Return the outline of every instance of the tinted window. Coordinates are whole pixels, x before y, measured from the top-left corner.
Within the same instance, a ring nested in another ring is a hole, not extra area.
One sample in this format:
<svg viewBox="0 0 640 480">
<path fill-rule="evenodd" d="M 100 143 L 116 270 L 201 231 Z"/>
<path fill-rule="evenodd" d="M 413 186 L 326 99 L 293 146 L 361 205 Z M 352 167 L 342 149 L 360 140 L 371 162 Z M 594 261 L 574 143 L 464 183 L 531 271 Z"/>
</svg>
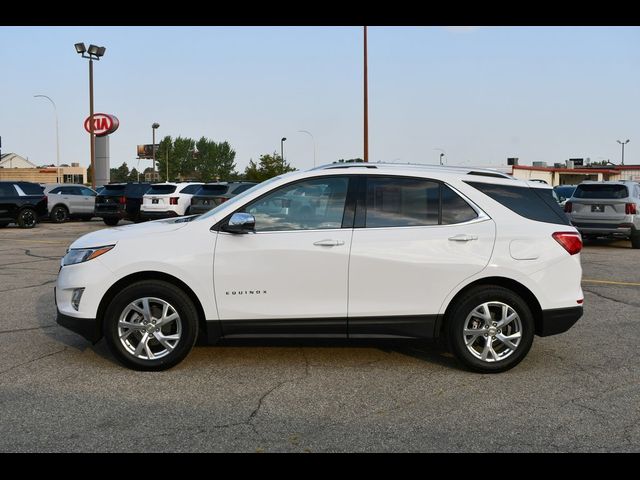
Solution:
<svg viewBox="0 0 640 480">
<path fill-rule="evenodd" d="M 295 183 L 278 189 L 244 208 L 245 212 L 252 214 L 256 218 L 255 231 L 263 231 L 325 229 L 341 228 L 348 185 L 347 177 L 334 177 L 315 179 Z"/>
<path fill-rule="evenodd" d="M 78 189 L 75 187 L 62 187 L 61 193 L 64 195 L 79 195 L 79 189 Z"/>
<path fill-rule="evenodd" d="M 465 182 L 521 216 L 532 220 L 549 223 L 570 225 L 568 218 L 552 196 L 552 189 L 521 187 L 522 186 L 500 185 L 471 182 Z"/>
<path fill-rule="evenodd" d="M 41 195 L 43 192 L 43 187 L 37 184 L 33 183 L 29 183 L 25 182 L 26 183 L 20 183 L 18 184 L 22 190 L 23 190 L 26 195 Z"/>
<path fill-rule="evenodd" d="M 183 188 L 179 193 L 188 194 L 194 194 L 200 189 L 202 185 L 200 184 L 195 184 L 193 185 L 189 185 Z"/>
<path fill-rule="evenodd" d="M 556 186 L 558 187 L 554 187 L 554 189 L 558 196 L 563 197 L 566 199 L 570 198 L 575 190 L 576 186 Z"/>
<path fill-rule="evenodd" d="M 478 216 L 476 212 L 468 203 L 449 187 L 443 184 L 441 188 L 442 202 L 441 224 L 454 224 L 469 221 L 474 219 Z"/>
<path fill-rule="evenodd" d="M 96 194 L 97 193 L 88 188 L 84 187 L 80 187 L 79 190 L 80 190 L 80 194 L 84 196 L 95 196 Z"/>
<path fill-rule="evenodd" d="M 0 184 L 0 197 L 12 197 L 17 196 L 17 192 L 14 187 L 13 184 L 1 183 Z"/>
<path fill-rule="evenodd" d="M 236 187 L 231 193 L 232 193 L 235 195 L 239 194 L 251 188 L 257 184 L 243 184 L 241 185 Z"/>
<path fill-rule="evenodd" d="M 146 194 L 153 195 L 162 195 L 174 193 L 176 189 L 176 186 L 172 185 L 160 185 L 156 184 L 151 187 L 146 193 Z"/>
<path fill-rule="evenodd" d="M 58 194 L 62 192 L 62 188 L 64 187 L 58 187 L 51 189 L 49 193 L 52 194 Z"/>
<path fill-rule="evenodd" d="M 152 184 L 127 184 L 125 191 L 125 195 L 128 197 L 142 197 L 151 188 Z"/>
<path fill-rule="evenodd" d="M 197 193 L 199 195 L 221 195 L 226 193 L 228 189 L 228 185 L 203 185 Z"/>
<path fill-rule="evenodd" d="M 106 196 L 119 196 L 124 194 L 125 189 L 125 185 L 108 185 L 106 186 L 105 186 L 101 193 L 101 195 Z"/>
<path fill-rule="evenodd" d="M 440 183 L 420 179 L 377 177 L 369 177 L 367 183 L 367 205 L 365 227 L 389 227 L 435 225 L 439 224 L 439 193 Z"/>
<path fill-rule="evenodd" d="M 627 187 L 625 185 L 607 184 L 589 184 L 581 185 L 583 184 L 577 186 L 573 196 L 576 198 L 591 199 L 623 199 L 629 196 Z"/>
</svg>

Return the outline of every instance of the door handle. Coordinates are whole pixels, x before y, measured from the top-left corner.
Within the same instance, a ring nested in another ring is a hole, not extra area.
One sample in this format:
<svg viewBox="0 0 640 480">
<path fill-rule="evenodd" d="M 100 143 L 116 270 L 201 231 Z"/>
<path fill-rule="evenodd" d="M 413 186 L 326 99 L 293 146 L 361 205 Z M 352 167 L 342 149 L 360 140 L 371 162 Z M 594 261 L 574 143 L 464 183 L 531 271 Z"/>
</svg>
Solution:
<svg viewBox="0 0 640 480">
<path fill-rule="evenodd" d="M 344 245 L 345 241 L 337 240 L 325 239 L 318 241 L 314 242 L 315 247 L 316 246 L 339 246 Z"/>
<path fill-rule="evenodd" d="M 477 235 L 459 234 L 448 238 L 451 241 L 457 241 L 464 242 L 478 239 Z"/>
</svg>

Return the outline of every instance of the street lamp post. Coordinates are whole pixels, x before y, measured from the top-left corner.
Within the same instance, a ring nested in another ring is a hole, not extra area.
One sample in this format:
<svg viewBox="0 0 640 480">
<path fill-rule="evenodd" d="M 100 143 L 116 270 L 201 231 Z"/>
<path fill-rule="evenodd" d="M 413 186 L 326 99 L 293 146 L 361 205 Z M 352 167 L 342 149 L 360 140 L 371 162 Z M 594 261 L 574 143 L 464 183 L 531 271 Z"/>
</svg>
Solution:
<svg viewBox="0 0 640 480">
<path fill-rule="evenodd" d="M 363 121 L 364 131 L 364 147 L 363 158 L 364 162 L 368 162 L 369 155 L 368 140 L 368 71 L 367 48 L 367 26 L 364 26 L 363 31 L 363 37 L 364 48 L 363 52 L 364 62 L 363 68 L 364 82 L 363 88 L 364 92 L 364 117 Z"/>
<path fill-rule="evenodd" d="M 158 123 L 154 122 L 151 127 L 152 127 L 152 151 L 153 163 L 152 172 L 155 178 L 156 166 L 156 150 L 155 137 L 155 133 L 156 129 L 160 126 Z"/>
<path fill-rule="evenodd" d="M 304 130 L 299 130 L 298 132 L 307 134 L 308 135 L 312 138 L 313 146 L 313 165 L 315 169 L 316 163 L 316 149 L 315 140 L 313 136 L 310 131 Z"/>
<path fill-rule="evenodd" d="M 444 150 L 440 148 L 435 148 L 432 150 L 437 150 L 441 152 L 439 156 L 439 163 L 442 167 L 443 163 L 443 158 L 446 154 L 445 150 Z"/>
<path fill-rule="evenodd" d="M 48 100 L 53 106 L 55 115 L 56 139 L 56 160 L 57 158 L 56 166 L 59 167 L 60 163 L 59 135 L 58 117 L 56 104 L 51 98 L 45 95 L 39 95 L 34 95 L 35 98 L 44 98 Z"/>
<path fill-rule="evenodd" d="M 93 60 L 99 60 L 104 55 L 106 48 L 104 47 L 98 47 L 90 43 L 88 50 L 83 43 L 76 43 L 74 46 L 77 53 L 83 57 L 89 59 L 89 85 L 90 107 L 89 123 L 90 131 L 90 158 L 92 173 L 92 187 L 95 191 L 96 186 L 95 179 L 96 175 L 95 162 L 95 140 L 93 116 L 94 115 L 93 100 Z"/>
<path fill-rule="evenodd" d="M 284 159 L 284 154 L 283 145 L 286 140 L 287 140 L 286 137 L 282 137 L 281 140 L 281 153 L 282 169 L 284 173 L 285 162 Z"/>
<path fill-rule="evenodd" d="M 624 165 L 624 148 L 625 144 L 629 143 L 630 140 L 628 139 L 624 142 L 617 140 L 617 143 L 621 144 L 622 148 L 621 165 Z"/>
</svg>

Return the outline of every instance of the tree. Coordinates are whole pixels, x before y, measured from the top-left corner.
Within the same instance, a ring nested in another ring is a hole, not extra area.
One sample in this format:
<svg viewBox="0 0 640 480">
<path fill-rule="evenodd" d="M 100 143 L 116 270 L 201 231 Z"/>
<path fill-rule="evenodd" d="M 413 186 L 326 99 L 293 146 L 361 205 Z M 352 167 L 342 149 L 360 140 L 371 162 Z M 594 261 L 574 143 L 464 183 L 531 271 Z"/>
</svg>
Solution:
<svg viewBox="0 0 640 480">
<path fill-rule="evenodd" d="M 120 167 L 110 169 L 110 178 L 111 182 L 127 182 L 130 174 L 129 169 L 125 161 Z"/>
<path fill-rule="evenodd" d="M 272 155 L 265 154 L 260 157 L 259 164 L 257 164 L 251 160 L 245 170 L 244 175 L 246 181 L 257 182 L 261 182 L 278 175 L 296 170 L 285 161 L 283 162 L 282 157 L 274 152 Z"/>
<path fill-rule="evenodd" d="M 128 177 L 128 181 L 132 182 L 136 182 L 139 181 L 139 179 L 140 171 L 139 173 L 135 167 L 131 169 L 131 170 Z M 144 180 L 143 177 L 141 180 Z"/>
<path fill-rule="evenodd" d="M 360 163 L 365 161 L 361 158 L 353 158 L 351 159 L 346 159 L 348 160 L 342 159 L 340 159 L 336 162 L 332 162 L 335 163 Z"/>
</svg>

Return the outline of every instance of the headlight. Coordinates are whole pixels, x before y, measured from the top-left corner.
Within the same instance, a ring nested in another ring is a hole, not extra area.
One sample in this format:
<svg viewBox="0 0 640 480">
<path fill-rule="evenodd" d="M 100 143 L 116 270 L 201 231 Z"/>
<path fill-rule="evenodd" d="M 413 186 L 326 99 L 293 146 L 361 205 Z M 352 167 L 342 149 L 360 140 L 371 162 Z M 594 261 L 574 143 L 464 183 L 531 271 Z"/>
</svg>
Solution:
<svg viewBox="0 0 640 480">
<path fill-rule="evenodd" d="M 62 258 L 61 266 L 66 266 L 80 263 L 96 258 L 101 255 L 111 250 L 115 245 L 110 245 L 101 247 L 82 249 L 72 249 L 68 251 L 66 255 Z"/>
</svg>

